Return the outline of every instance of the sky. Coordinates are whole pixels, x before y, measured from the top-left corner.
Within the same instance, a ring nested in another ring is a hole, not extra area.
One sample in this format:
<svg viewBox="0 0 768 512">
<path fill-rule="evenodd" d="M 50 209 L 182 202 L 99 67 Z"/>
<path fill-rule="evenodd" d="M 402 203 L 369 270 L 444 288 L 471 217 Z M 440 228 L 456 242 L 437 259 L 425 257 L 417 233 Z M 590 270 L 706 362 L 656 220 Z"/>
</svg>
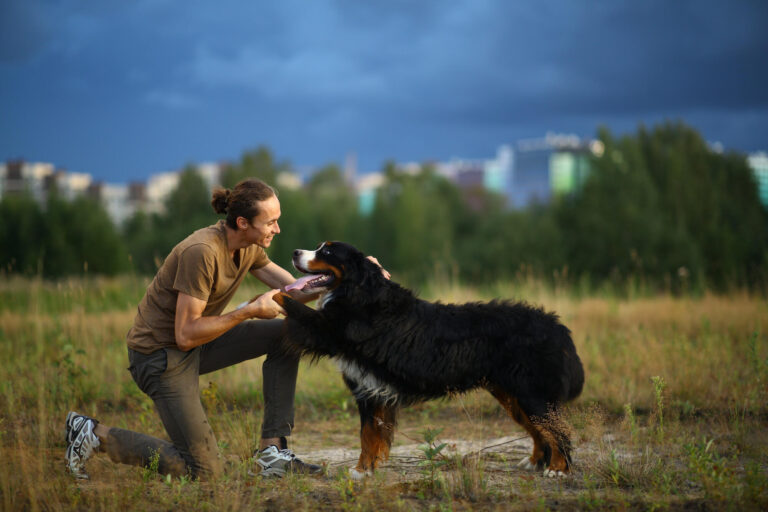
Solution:
<svg viewBox="0 0 768 512">
<path fill-rule="evenodd" d="M 0 0 L 0 160 L 44 161 L 73 172 L 86 172 L 105 182 L 135 181 L 194 162 L 237 161 L 244 152 L 266 144 L 278 159 L 303 169 L 343 161 L 353 151 L 361 172 L 378 170 L 388 158 L 400 162 L 493 157 L 500 145 L 553 132 L 593 136 L 601 125 L 620 135 L 667 120 L 681 120 L 697 128 L 707 140 L 738 151 L 768 150 L 768 2 L 761 0 L 366 0 L 199 1 L 195 0 Z"/>
</svg>

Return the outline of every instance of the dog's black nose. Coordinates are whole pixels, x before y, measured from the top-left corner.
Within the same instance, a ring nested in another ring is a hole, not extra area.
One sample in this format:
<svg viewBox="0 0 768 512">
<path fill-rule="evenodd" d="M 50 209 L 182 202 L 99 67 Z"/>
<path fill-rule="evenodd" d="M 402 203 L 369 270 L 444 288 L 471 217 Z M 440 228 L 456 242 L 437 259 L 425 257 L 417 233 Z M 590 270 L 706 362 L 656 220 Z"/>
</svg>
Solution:
<svg viewBox="0 0 768 512">
<path fill-rule="evenodd" d="M 293 251 L 293 257 L 299 257 L 301 253 L 301 250 L 297 249 Z"/>
</svg>

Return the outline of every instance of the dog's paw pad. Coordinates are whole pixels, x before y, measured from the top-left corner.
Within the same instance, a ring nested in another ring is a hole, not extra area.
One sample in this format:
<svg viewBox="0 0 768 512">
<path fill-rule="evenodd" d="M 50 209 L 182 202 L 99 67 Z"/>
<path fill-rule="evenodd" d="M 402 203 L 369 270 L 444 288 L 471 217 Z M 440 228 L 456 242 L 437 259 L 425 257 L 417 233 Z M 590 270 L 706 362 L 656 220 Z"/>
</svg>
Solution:
<svg viewBox="0 0 768 512">
<path fill-rule="evenodd" d="M 545 469 L 543 474 L 545 477 L 554 478 L 562 478 L 566 476 L 567 476 L 565 472 L 548 469 Z"/>
<path fill-rule="evenodd" d="M 349 477 L 353 480 L 360 481 L 368 477 L 372 476 L 372 471 L 362 471 L 364 472 L 359 471 L 355 468 L 349 468 Z"/>
<path fill-rule="evenodd" d="M 535 465 L 530 461 L 530 457 L 525 457 L 518 462 L 517 466 L 522 469 L 525 470 L 533 470 L 535 469 Z"/>
</svg>

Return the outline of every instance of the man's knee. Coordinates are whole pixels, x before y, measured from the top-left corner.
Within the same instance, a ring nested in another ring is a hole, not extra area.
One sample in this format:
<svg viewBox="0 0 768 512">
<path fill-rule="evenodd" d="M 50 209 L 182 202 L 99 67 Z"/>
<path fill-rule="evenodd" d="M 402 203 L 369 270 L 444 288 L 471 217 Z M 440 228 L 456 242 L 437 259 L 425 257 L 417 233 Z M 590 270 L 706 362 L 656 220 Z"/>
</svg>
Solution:
<svg viewBox="0 0 768 512">
<path fill-rule="evenodd" d="M 281 342 L 276 342 L 270 349 L 264 362 L 264 365 L 283 368 L 287 369 L 298 368 L 300 359 L 300 355 L 289 351 L 286 351 Z"/>
</svg>

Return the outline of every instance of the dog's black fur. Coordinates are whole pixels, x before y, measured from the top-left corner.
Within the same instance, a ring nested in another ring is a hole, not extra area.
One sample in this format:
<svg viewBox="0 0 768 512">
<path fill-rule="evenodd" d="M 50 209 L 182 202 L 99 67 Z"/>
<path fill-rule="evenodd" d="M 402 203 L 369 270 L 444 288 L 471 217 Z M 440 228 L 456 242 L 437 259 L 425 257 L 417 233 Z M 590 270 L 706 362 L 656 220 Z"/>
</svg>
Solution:
<svg viewBox="0 0 768 512">
<path fill-rule="evenodd" d="M 362 453 L 356 471 L 363 474 L 369 472 L 388 455 L 398 407 L 477 388 L 488 389 L 534 438 L 534 451 L 528 467 L 547 467 L 555 474 L 567 472 L 570 465 L 570 442 L 566 432 L 553 418 L 560 404 L 578 396 L 582 389 L 585 374 L 568 330 L 555 315 L 522 303 L 495 300 L 489 303 L 443 304 L 420 300 L 410 291 L 383 277 L 381 269 L 351 245 L 339 242 L 326 242 L 316 251 L 295 251 L 293 264 L 303 272 L 324 274 L 322 307 L 314 310 L 282 293 L 275 298 L 286 309 L 286 345 L 290 350 L 315 357 L 329 356 L 339 360 L 347 385 L 356 397 L 361 417 Z"/>
</svg>

